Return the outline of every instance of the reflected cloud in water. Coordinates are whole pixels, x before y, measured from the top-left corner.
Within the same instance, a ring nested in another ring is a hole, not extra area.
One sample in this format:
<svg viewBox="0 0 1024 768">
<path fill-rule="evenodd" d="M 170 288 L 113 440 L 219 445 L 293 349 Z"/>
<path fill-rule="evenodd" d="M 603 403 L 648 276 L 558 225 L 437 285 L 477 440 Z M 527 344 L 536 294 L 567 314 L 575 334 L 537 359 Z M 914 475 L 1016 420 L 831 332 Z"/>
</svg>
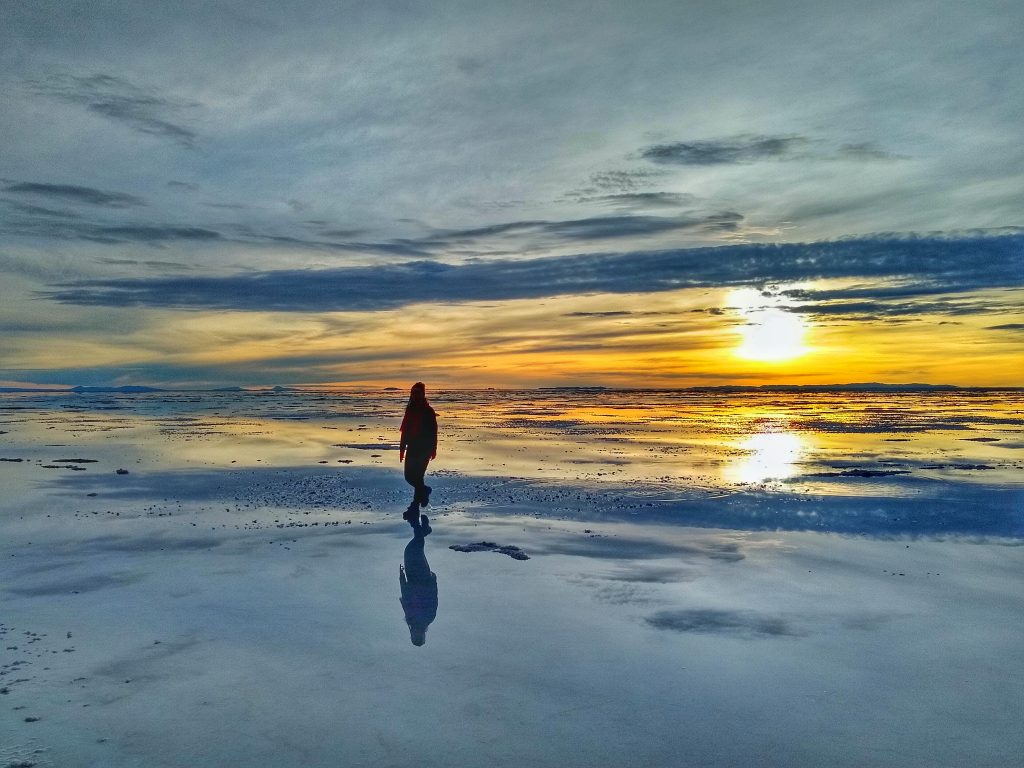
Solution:
<svg viewBox="0 0 1024 768">
<path fill-rule="evenodd" d="M 684 633 L 725 634 L 751 638 L 758 637 L 792 637 L 801 636 L 801 632 L 794 628 L 788 620 L 782 616 L 766 615 L 750 611 L 744 611 L 713 609 L 688 609 L 686 610 L 663 610 L 645 619 L 646 623 L 654 628 Z"/>
</svg>

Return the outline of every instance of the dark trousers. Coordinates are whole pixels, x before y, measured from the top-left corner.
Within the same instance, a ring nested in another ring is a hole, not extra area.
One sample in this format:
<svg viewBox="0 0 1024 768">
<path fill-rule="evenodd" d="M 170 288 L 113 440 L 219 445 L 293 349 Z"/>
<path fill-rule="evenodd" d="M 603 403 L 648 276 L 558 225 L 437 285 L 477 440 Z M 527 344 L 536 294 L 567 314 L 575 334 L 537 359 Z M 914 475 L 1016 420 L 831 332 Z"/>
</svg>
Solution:
<svg viewBox="0 0 1024 768">
<path fill-rule="evenodd" d="M 406 453 L 404 468 L 404 475 L 406 482 L 410 484 L 415 490 L 417 499 L 420 499 L 424 488 L 424 477 L 430 458 L 430 452 L 413 449 L 409 449 Z"/>
</svg>

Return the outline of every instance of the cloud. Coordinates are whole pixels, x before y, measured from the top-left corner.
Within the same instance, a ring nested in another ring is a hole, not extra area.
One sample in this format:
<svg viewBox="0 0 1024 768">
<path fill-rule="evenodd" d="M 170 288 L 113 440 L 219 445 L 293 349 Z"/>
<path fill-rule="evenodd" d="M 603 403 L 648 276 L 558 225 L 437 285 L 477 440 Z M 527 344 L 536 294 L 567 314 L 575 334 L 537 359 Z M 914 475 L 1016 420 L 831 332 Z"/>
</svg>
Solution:
<svg viewBox="0 0 1024 768">
<path fill-rule="evenodd" d="M 837 153 L 838 157 L 842 158 L 865 161 L 880 160 L 885 161 L 910 159 L 905 155 L 895 154 L 883 150 L 876 144 L 872 142 L 845 144 L 840 147 Z"/>
<path fill-rule="evenodd" d="M 682 215 L 670 217 L 630 215 L 614 215 L 555 221 L 538 220 L 510 222 L 469 229 L 442 231 L 433 235 L 405 242 L 416 243 L 422 246 L 464 244 L 483 238 L 514 234 L 540 234 L 567 241 L 608 239 L 684 230 L 720 229 L 723 225 L 733 228 L 744 218 L 740 213 L 728 211 L 703 215 Z"/>
<path fill-rule="evenodd" d="M 677 210 L 695 207 L 700 201 L 697 196 L 687 193 L 659 191 L 647 192 L 619 192 L 608 194 L 598 189 L 591 187 L 572 191 L 566 195 L 566 199 L 579 204 L 595 204 L 606 207 L 629 211 Z"/>
<path fill-rule="evenodd" d="M 854 316 L 864 319 L 897 318 L 902 316 L 930 314 L 957 315 L 976 315 L 1002 311 L 1008 307 L 999 307 L 983 301 L 945 301 L 927 302 L 911 301 L 895 302 L 873 301 L 861 301 L 818 304 L 804 304 L 781 307 L 786 311 L 807 315 L 830 316 Z"/>
<path fill-rule="evenodd" d="M 204 202 L 203 205 L 207 207 L 225 210 L 246 210 L 252 207 L 250 205 L 242 203 L 231 203 L 209 202 Z"/>
<path fill-rule="evenodd" d="M 676 232 L 713 233 L 736 231 L 744 218 L 742 214 L 732 211 L 710 213 L 685 213 L 674 216 L 637 215 L 625 214 L 552 221 L 544 220 L 511 222 L 470 229 L 442 231 L 422 238 L 394 241 L 390 245 L 395 246 L 402 245 L 422 253 L 427 253 L 459 247 L 470 247 L 486 241 L 503 237 L 527 239 L 525 247 L 511 248 L 520 251 L 528 249 L 530 244 L 575 244 L 606 240 L 643 237 Z"/>
<path fill-rule="evenodd" d="M 959 290 L 946 279 L 918 281 L 900 285 L 877 285 L 825 290 L 791 289 L 778 292 L 783 296 L 803 302 L 780 307 L 786 311 L 807 315 L 828 316 L 849 316 L 861 319 L 874 319 L 887 318 L 894 322 L 902 316 L 933 314 L 952 316 L 970 316 L 1013 311 L 1017 305 L 1014 298 L 1003 300 L 991 295 L 981 298 L 949 297 L 949 293 L 955 293 Z M 929 297 L 940 297 L 935 300 L 925 300 Z M 1018 278 L 1016 285 L 1022 284 Z"/>
<path fill-rule="evenodd" d="M 508 222 L 464 229 L 439 229 L 422 236 L 376 241 L 350 239 L 364 232 L 358 229 L 328 229 L 320 232 L 321 239 L 264 232 L 244 224 L 220 224 L 220 231 L 210 228 L 141 223 L 112 224 L 107 222 L 59 221 L 54 219 L 79 219 L 77 214 L 8 202 L 8 206 L 26 216 L 5 222 L 4 231 L 25 236 L 62 239 L 78 239 L 102 242 L 155 242 L 169 240 L 219 240 L 243 243 L 274 243 L 292 245 L 305 249 L 324 250 L 411 257 L 430 257 L 444 253 L 485 252 L 491 255 L 528 252 L 536 247 L 642 237 L 675 232 L 714 233 L 736 231 L 743 219 L 743 215 L 731 211 L 671 216 L 635 215 L 614 215 L 562 220 L 529 220 Z M 29 184 L 8 186 L 8 191 L 44 194 L 119 207 L 129 203 L 144 205 L 139 199 L 82 187 Z M 242 204 L 202 203 L 206 207 L 230 210 L 243 210 L 249 207 Z"/>
<path fill-rule="evenodd" d="M 161 270 L 192 270 L 193 266 L 185 263 L 159 260 L 140 260 L 136 259 L 103 257 L 98 259 L 98 262 L 112 265 L 133 266 L 144 267 Z"/>
<path fill-rule="evenodd" d="M 104 181 L 185 214 L 200 204 L 188 195 L 198 181 L 211 200 L 236 201 L 284 218 L 290 199 L 312 206 L 301 218 L 369 228 L 367 252 L 417 255 L 401 217 L 461 228 L 489 222 L 485 209 L 517 201 L 508 218 L 566 220 L 610 212 L 676 212 L 684 190 L 708 197 L 785 239 L 833 237 L 848 233 L 1006 222 L 1014 218 L 1020 106 L 998 88 L 1017 60 L 1012 44 L 989 31 L 1007 28 L 1005 8 L 974 9 L 931 19 L 908 41 L 885 15 L 847 6 L 796 10 L 783 2 L 768 22 L 775 32 L 810 24 L 816 34 L 794 39 L 786 56 L 777 56 L 763 18 L 732 18 L 723 8 L 701 7 L 697 25 L 679 3 L 630 14 L 615 4 L 576 20 L 574 40 L 551 44 L 565 24 L 562 9 L 508 11 L 492 3 L 443 21 L 448 46 L 435 46 L 441 17 L 396 15 L 389 6 L 357 17 L 291 13 L 264 6 L 259 23 L 241 25 L 217 4 L 122 13 L 106 7 L 26 5 L 0 29 L 10 82 L 20 84 L 3 119 L 8 169 L 35 169 L 27 178 L 49 179 L 62 168 L 103 167 Z M 919 66 L 949 33 L 948 25 L 964 36 L 956 70 Z M 680 172 L 694 169 L 729 170 L 699 188 L 676 184 Z M 916 157 L 912 174 L 880 161 L 863 174 L 859 161 L 893 159 L 897 150 Z M 811 156 L 847 158 L 809 175 L 801 163 L 776 162 Z M 561 195 L 573 187 L 589 187 L 594 209 L 581 211 Z M 792 215 L 810 202 L 835 208 L 834 216 Z M 210 141 L 182 167 L 180 148 Z M 205 51 L 202 57 L 181 57 L 182 39 Z M 618 53 L 621 47 L 644 52 L 625 68 Z M 479 28 L 494 31 L 485 53 L 479 47 Z M 245 220 L 266 227 L 267 217 L 253 213 Z M 233 24 L 230 39 L 215 33 Z"/>
<path fill-rule="evenodd" d="M 118 192 L 109 192 L 89 187 L 70 185 L 49 184 L 32 182 L 9 183 L 4 190 L 9 193 L 53 198 L 92 205 L 115 208 L 121 208 L 146 205 L 143 200 L 135 196 Z M 35 212 L 44 212 L 43 208 Z"/>
<path fill-rule="evenodd" d="M 781 159 L 792 156 L 811 142 L 808 138 L 795 134 L 770 136 L 742 134 L 732 137 L 653 145 L 641 150 L 641 157 L 659 164 L 700 166 L 744 163 L 762 160 Z"/>
<path fill-rule="evenodd" d="M 557 222 L 542 222 L 538 228 L 539 231 L 567 240 L 591 240 L 615 238 L 684 230 L 696 230 L 707 231 L 724 230 L 733 231 L 744 218 L 741 214 L 729 211 L 721 213 L 693 217 L 689 216 L 667 217 L 626 215 L 598 217 Z"/>
<path fill-rule="evenodd" d="M 220 233 L 208 229 L 193 227 L 151 226 L 116 226 L 98 228 L 99 234 L 120 241 L 150 242 L 168 240 L 217 240 L 222 238 Z"/>
<path fill-rule="evenodd" d="M 198 107 L 197 103 L 181 101 L 160 96 L 155 90 L 142 88 L 117 77 L 104 74 L 95 74 L 87 77 L 67 76 L 52 76 L 42 81 L 33 81 L 28 85 L 36 93 L 70 103 L 83 105 L 90 111 L 117 122 L 121 122 L 137 132 L 169 139 L 185 147 L 193 147 L 197 135 L 192 130 L 172 121 L 175 116 L 187 109 Z"/>
<path fill-rule="evenodd" d="M 740 134 L 736 136 L 652 145 L 641 150 L 640 157 L 659 164 L 693 166 L 738 165 L 768 160 L 813 159 L 852 160 L 864 162 L 906 160 L 907 156 L 887 152 L 873 142 L 849 143 L 843 144 L 834 151 L 814 151 L 811 147 L 822 142 L 799 134 L 771 135 Z"/>
<path fill-rule="evenodd" d="M 49 208 L 7 200 L 6 204 L 12 209 L 31 216 L 38 216 L 54 218 L 77 219 L 81 218 L 81 215 L 70 211 Z"/>
<path fill-rule="evenodd" d="M 421 260 L 393 264 L 314 270 L 275 270 L 222 276 L 166 277 L 110 280 L 86 280 L 55 285 L 40 294 L 64 303 L 103 306 L 199 307 L 217 309 L 297 311 L 375 311 L 422 303 L 531 299 L 571 294 L 660 292 L 684 288 L 768 284 L 830 278 L 867 278 L 880 282 L 897 279 L 919 283 L 928 291 L 957 292 L 1001 286 L 1018 287 L 1024 259 L 1024 235 L 994 237 L 853 239 L 820 243 L 773 245 L 751 244 L 663 251 L 593 254 L 518 260 L 480 260 L 457 265 Z M 198 230 L 191 239 L 207 239 L 206 230 Z"/>
<path fill-rule="evenodd" d="M 737 232 L 745 217 L 736 211 L 718 211 L 709 213 L 688 212 L 670 216 L 624 214 L 560 220 L 523 220 L 463 229 L 438 229 L 419 237 L 409 237 L 378 241 L 347 239 L 361 230 L 326 230 L 320 233 L 325 237 L 340 237 L 340 241 L 328 240 L 314 240 L 289 236 L 263 234 L 246 228 L 239 233 L 253 240 L 287 243 L 307 247 L 363 253 L 418 257 L 428 257 L 447 253 L 476 255 L 482 253 L 492 256 L 528 253 L 540 248 L 562 245 L 576 245 L 619 239 L 640 238 L 674 233 L 715 234 Z"/>
<path fill-rule="evenodd" d="M 359 229 L 329 229 L 321 232 L 322 237 L 337 238 L 345 240 L 361 236 L 365 233 L 365 230 Z M 323 226 L 325 222 L 318 220 L 310 220 L 303 223 L 313 226 Z"/>
<path fill-rule="evenodd" d="M 632 311 L 624 310 L 618 310 L 614 311 L 581 311 L 568 313 L 564 316 L 571 317 L 618 317 L 631 316 L 637 314 Z"/>
<path fill-rule="evenodd" d="M 625 209 L 642 210 L 660 209 L 664 208 L 675 209 L 693 205 L 699 200 L 696 196 L 686 193 L 658 192 L 640 192 L 636 193 L 623 193 L 591 197 L 582 197 L 577 200 L 581 202 L 594 202 L 607 206 Z"/>
<path fill-rule="evenodd" d="M 63 239 L 74 239 L 105 243 L 141 243 L 152 244 L 167 241 L 216 241 L 224 239 L 221 233 L 210 229 L 198 227 L 182 227 L 170 225 L 108 225 L 75 220 L 65 220 L 43 215 L 35 215 L 28 219 L 4 223 L 0 231 L 17 235 Z"/>
<path fill-rule="evenodd" d="M 609 191 L 631 192 L 648 183 L 653 179 L 663 174 L 661 172 L 644 169 L 637 170 L 614 170 L 595 173 L 590 176 L 589 183 L 594 188 Z"/>
<path fill-rule="evenodd" d="M 565 193 L 560 202 L 567 202 L 577 205 L 595 204 L 600 206 L 628 211 L 676 210 L 695 207 L 701 199 L 689 193 L 650 189 L 657 180 L 671 173 L 666 170 L 639 169 L 635 170 L 610 170 L 591 174 L 586 184 L 575 188 Z"/>
<path fill-rule="evenodd" d="M 1024 323 L 1008 323 L 1006 324 L 1002 324 L 990 326 L 986 326 L 988 330 L 1002 330 L 1009 331 L 1024 332 Z"/>
<path fill-rule="evenodd" d="M 798 632 L 785 618 L 746 611 L 734 611 L 715 609 L 662 610 L 645 619 L 646 623 L 655 628 L 679 632 L 687 632 L 735 635 L 748 638 L 767 637 L 799 636 L 804 633 Z"/>
</svg>

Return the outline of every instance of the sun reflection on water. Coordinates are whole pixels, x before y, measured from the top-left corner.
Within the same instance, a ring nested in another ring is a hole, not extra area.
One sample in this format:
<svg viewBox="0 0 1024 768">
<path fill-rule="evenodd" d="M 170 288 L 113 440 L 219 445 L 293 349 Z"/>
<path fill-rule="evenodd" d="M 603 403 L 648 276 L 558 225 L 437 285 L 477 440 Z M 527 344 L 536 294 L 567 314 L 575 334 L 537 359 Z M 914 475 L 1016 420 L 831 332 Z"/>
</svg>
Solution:
<svg viewBox="0 0 1024 768">
<path fill-rule="evenodd" d="M 757 483 L 772 480 L 785 480 L 797 474 L 796 466 L 805 450 L 805 441 L 799 434 L 788 432 L 766 432 L 752 435 L 737 446 L 747 453 L 727 472 L 729 480 L 745 483 Z"/>
</svg>

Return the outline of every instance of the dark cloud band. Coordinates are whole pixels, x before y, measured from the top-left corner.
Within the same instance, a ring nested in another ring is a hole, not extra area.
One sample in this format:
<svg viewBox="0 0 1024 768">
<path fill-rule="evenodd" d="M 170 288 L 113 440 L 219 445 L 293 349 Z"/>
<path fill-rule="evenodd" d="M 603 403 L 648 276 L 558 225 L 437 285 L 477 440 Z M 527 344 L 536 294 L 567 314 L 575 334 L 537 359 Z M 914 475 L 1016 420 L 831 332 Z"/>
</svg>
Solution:
<svg viewBox="0 0 1024 768">
<path fill-rule="evenodd" d="M 33 182 L 21 182 L 6 185 L 4 189 L 8 193 L 19 195 L 29 195 L 105 207 L 120 208 L 145 205 L 144 201 L 137 197 L 125 193 L 104 191 L 90 187 L 71 185 L 48 184 Z M 27 211 L 38 213 L 43 209 L 37 209 L 33 211 Z M 51 214 L 51 210 L 45 212 Z"/>
<path fill-rule="evenodd" d="M 873 142 L 843 144 L 835 150 L 812 150 L 812 146 L 821 142 L 812 138 L 796 134 L 780 135 L 762 135 L 743 134 L 736 136 L 652 145 L 641 150 L 640 156 L 648 161 L 665 165 L 706 166 L 741 164 L 769 160 L 815 159 L 822 160 L 829 159 L 863 162 L 905 160 L 907 156 L 887 152 Z"/>
<path fill-rule="evenodd" d="M 654 252 L 591 254 L 528 260 L 487 260 L 454 265 L 422 260 L 389 265 L 316 270 L 277 270 L 218 277 L 180 276 L 156 278 L 81 281 L 58 285 L 40 294 L 56 301 L 76 305 L 133 306 L 292 311 L 375 311 L 422 303 L 525 299 L 577 294 L 655 292 L 684 288 L 765 284 L 829 278 L 865 278 L 882 284 L 889 279 L 919 285 L 922 293 L 1020 286 L 1024 281 L 1024 235 L 951 239 L 916 237 L 848 240 L 808 244 L 742 245 Z"/>
<path fill-rule="evenodd" d="M 704 166 L 741 163 L 767 159 L 780 159 L 792 155 L 809 144 L 810 139 L 797 135 L 766 136 L 762 135 L 742 135 L 734 137 L 654 145 L 641 150 L 642 157 L 653 162 L 667 164 Z"/>
</svg>

